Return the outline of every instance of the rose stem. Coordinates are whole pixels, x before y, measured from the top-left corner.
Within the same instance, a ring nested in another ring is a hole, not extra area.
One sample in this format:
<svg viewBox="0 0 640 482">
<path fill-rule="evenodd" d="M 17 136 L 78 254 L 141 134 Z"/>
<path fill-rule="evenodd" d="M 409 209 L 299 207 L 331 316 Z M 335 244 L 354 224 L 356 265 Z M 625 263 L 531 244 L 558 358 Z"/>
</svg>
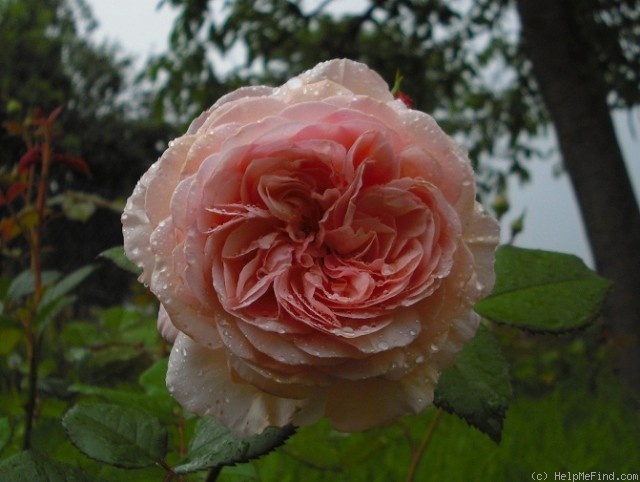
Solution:
<svg viewBox="0 0 640 482">
<path fill-rule="evenodd" d="M 49 166 L 52 158 L 51 145 L 52 129 L 49 121 L 43 123 L 43 133 L 42 162 L 36 204 L 36 225 L 32 235 L 32 240 L 30 244 L 31 258 L 31 268 L 34 278 L 33 315 L 34 320 L 38 310 L 42 295 L 43 288 L 42 282 L 41 247 L 45 210 L 46 194 L 48 183 Z M 31 439 L 37 396 L 37 384 L 40 337 L 29 319 L 26 323 L 29 364 L 28 389 L 28 397 L 26 407 L 26 423 L 23 447 L 26 451 L 31 445 Z"/>
<path fill-rule="evenodd" d="M 441 418 L 443 410 L 438 408 L 435 413 L 433 418 L 417 450 L 414 451 L 408 473 L 406 478 L 406 482 L 414 482 L 419 465 L 426 450 L 427 449 Z"/>
</svg>

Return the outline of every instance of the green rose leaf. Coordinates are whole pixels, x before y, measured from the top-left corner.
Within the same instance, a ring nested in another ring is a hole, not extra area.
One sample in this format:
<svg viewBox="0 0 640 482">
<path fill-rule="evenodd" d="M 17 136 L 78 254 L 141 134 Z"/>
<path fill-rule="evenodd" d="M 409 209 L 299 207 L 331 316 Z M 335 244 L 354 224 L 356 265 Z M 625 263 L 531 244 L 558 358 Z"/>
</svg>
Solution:
<svg viewBox="0 0 640 482">
<path fill-rule="evenodd" d="M 145 393 L 128 389 L 114 389 L 97 386 L 77 384 L 74 384 L 69 387 L 70 392 L 80 393 L 84 395 L 99 397 L 106 403 L 127 407 L 135 407 L 157 417 L 162 421 L 169 423 L 173 415 L 176 403 L 165 388 L 164 392 Z"/>
<path fill-rule="evenodd" d="M 145 412 L 132 408 L 109 404 L 84 404 L 80 403 L 70 409 L 64 417 L 62 423 L 75 446 L 85 454 L 94 459 L 122 468 L 143 468 L 160 461 L 164 458 L 167 448 L 167 431 L 157 418 Z"/>
<path fill-rule="evenodd" d="M 238 439 L 227 429 L 217 424 L 212 418 L 202 417 L 198 421 L 189 449 L 184 459 L 173 469 L 176 474 L 184 474 L 204 470 L 225 465 L 231 465 L 247 461 L 265 454 L 279 446 L 294 433 L 295 429 L 291 426 L 280 428 L 271 427 L 266 429 L 263 433 L 246 439 Z"/>
<path fill-rule="evenodd" d="M 496 284 L 491 295 L 476 304 L 475 309 L 477 313 L 493 321 L 514 326 L 532 331 L 557 333 L 584 327 L 598 315 L 611 283 L 595 274 L 576 256 L 559 253 L 503 246 L 496 252 Z"/>
<path fill-rule="evenodd" d="M 512 390 L 507 365 L 497 341 L 491 332 L 481 325 L 474 339 L 467 343 L 457 359 L 455 365 L 442 373 L 436 389 L 434 403 L 447 411 L 455 414 L 483 432 L 497 442 L 501 439 L 504 417 L 512 395 Z"/>
<path fill-rule="evenodd" d="M 22 297 L 33 293 L 35 289 L 35 279 L 33 274 L 30 270 L 26 270 L 15 277 L 9 286 L 5 296 L 7 301 L 17 301 Z M 55 271 L 42 271 L 42 284 L 45 286 L 52 284 L 59 279 L 60 274 Z"/>
<path fill-rule="evenodd" d="M 113 262 L 117 266 L 136 275 L 138 275 L 143 271 L 126 257 L 123 246 L 115 246 L 117 247 L 110 248 L 102 252 L 99 256 L 109 260 Z"/>
<path fill-rule="evenodd" d="M 70 292 L 86 279 L 97 267 L 93 265 L 86 265 L 74 271 L 47 289 L 42 298 L 41 302 L 41 306 L 45 307 L 49 304 L 54 302 Z"/>
<path fill-rule="evenodd" d="M 30 451 L 26 451 L 17 454 L 1 462 L 0 463 L 0 475 L 3 481 L 10 482 L 87 482 L 94 481 L 94 478 L 90 478 L 78 469 L 74 467 L 47 459 Z"/>
</svg>

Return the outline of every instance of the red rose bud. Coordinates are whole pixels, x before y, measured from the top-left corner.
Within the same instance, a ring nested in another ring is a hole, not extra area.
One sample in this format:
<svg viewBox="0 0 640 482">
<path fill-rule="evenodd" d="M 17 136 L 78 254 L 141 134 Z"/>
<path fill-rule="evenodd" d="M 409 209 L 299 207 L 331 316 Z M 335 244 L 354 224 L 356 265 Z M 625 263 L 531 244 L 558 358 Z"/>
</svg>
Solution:
<svg viewBox="0 0 640 482">
<path fill-rule="evenodd" d="M 414 103 L 412 99 L 407 95 L 403 92 L 400 91 L 395 94 L 395 98 L 402 101 L 407 107 L 411 109 L 414 107 Z"/>
</svg>

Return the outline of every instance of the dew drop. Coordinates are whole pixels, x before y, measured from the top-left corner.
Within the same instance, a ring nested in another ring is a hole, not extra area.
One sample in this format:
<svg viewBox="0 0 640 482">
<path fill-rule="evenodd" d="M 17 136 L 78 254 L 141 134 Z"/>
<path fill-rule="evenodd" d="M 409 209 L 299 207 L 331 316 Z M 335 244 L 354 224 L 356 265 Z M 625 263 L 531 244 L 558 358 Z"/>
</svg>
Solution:
<svg viewBox="0 0 640 482">
<path fill-rule="evenodd" d="M 378 343 L 378 348 L 382 350 L 386 350 L 389 349 L 389 344 L 386 342 L 382 341 Z"/>
</svg>

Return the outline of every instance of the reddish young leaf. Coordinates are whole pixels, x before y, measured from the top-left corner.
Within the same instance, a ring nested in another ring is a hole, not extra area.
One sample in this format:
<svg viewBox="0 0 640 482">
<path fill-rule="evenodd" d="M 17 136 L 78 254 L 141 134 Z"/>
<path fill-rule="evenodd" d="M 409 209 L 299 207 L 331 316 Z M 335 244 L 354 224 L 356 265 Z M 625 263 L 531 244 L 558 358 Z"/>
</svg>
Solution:
<svg viewBox="0 0 640 482">
<path fill-rule="evenodd" d="M 63 106 L 59 106 L 51 112 L 47 119 L 48 124 L 53 124 L 53 123 L 59 116 L 63 109 Z"/>
<path fill-rule="evenodd" d="M 7 188 L 6 200 L 10 203 L 26 190 L 26 184 L 22 182 L 16 182 Z"/>
<path fill-rule="evenodd" d="M 39 107 L 34 110 L 34 114 L 33 123 L 36 125 L 47 125 L 51 126 L 55 121 L 60 114 L 62 110 L 63 106 L 61 106 L 53 110 L 47 117 L 44 113 Z"/>
<path fill-rule="evenodd" d="M 58 162 L 66 165 L 78 172 L 89 175 L 90 171 L 88 165 L 84 160 L 78 157 L 71 156 L 60 154 L 55 154 L 53 157 L 53 162 Z"/>
<path fill-rule="evenodd" d="M 19 161 L 18 166 L 18 170 L 21 172 L 25 172 L 34 164 L 41 161 L 41 148 L 38 146 L 36 146 L 31 148 L 23 155 Z"/>
</svg>

